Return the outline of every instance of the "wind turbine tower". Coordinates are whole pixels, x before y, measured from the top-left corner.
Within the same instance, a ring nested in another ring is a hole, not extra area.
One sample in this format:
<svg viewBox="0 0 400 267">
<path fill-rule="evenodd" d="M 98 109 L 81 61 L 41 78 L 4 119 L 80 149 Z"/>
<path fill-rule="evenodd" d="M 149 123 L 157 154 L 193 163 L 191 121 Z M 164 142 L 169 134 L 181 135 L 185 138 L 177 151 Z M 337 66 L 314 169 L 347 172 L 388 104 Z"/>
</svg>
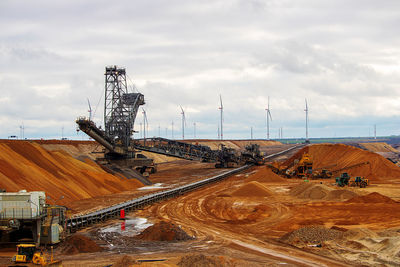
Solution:
<svg viewBox="0 0 400 267">
<path fill-rule="evenodd" d="M 181 110 L 182 120 L 182 138 L 184 141 L 185 133 L 185 128 L 186 122 L 185 113 L 182 107 L 183 106 L 180 106 Z"/>
<path fill-rule="evenodd" d="M 374 139 L 376 140 L 377 139 L 376 134 L 376 124 L 374 124 Z"/>
<path fill-rule="evenodd" d="M 220 108 L 219 106 L 220 112 L 220 139 L 223 140 L 223 108 L 222 97 L 220 93 Z"/>
<path fill-rule="evenodd" d="M 144 139 L 146 139 L 146 131 L 148 134 L 148 121 L 146 112 L 142 107 L 143 119 L 143 129 Z"/>
<path fill-rule="evenodd" d="M 305 110 L 304 110 L 306 113 L 306 143 L 309 139 L 308 138 L 308 110 L 309 112 L 308 106 L 307 99 L 305 99 Z"/>
<path fill-rule="evenodd" d="M 269 129 L 270 130 L 269 128 L 270 118 L 272 122 L 272 118 L 270 110 L 269 97 L 268 98 L 268 105 L 266 111 L 267 128 L 267 140 L 270 140 L 270 133 Z"/>
</svg>

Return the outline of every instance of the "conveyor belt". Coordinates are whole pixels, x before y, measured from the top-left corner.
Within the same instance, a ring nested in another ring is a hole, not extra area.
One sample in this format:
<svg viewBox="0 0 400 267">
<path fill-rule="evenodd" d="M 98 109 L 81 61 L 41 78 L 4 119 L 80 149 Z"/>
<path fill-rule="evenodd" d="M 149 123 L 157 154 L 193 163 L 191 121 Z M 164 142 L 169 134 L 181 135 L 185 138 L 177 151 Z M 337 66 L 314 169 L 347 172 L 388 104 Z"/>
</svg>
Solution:
<svg viewBox="0 0 400 267">
<path fill-rule="evenodd" d="M 245 165 L 243 166 L 203 180 L 171 189 L 146 195 L 138 198 L 103 209 L 83 215 L 72 217 L 67 220 L 67 229 L 72 232 L 77 230 L 105 220 L 118 217 L 121 209 L 123 209 L 127 212 L 135 210 L 159 201 L 178 196 L 196 189 L 208 184 L 216 182 L 247 169 L 253 165 Z"/>
</svg>

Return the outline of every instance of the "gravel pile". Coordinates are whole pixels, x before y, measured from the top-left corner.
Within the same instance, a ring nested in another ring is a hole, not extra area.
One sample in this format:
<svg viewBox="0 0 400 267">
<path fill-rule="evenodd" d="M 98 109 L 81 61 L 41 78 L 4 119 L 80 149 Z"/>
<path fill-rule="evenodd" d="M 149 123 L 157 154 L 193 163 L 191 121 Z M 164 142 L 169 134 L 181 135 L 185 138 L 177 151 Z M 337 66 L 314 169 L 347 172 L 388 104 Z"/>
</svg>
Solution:
<svg viewBox="0 0 400 267">
<path fill-rule="evenodd" d="M 306 243 L 319 244 L 325 241 L 336 239 L 342 237 L 344 233 L 341 231 L 333 229 L 329 229 L 322 226 L 305 226 L 307 227 L 300 228 L 294 231 L 288 233 L 281 237 L 280 240 L 282 242 L 294 245 L 300 243 Z"/>
</svg>

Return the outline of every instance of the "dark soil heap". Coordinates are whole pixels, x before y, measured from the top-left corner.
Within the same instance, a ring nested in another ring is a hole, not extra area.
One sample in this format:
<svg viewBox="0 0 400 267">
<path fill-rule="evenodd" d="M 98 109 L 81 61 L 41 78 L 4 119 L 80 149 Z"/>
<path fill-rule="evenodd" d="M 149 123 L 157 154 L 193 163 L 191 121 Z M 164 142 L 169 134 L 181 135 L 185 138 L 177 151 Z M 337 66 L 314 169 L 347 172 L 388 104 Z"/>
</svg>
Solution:
<svg viewBox="0 0 400 267">
<path fill-rule="evenodd" d="M 339 238 L 343 236 L 343 232 L 333 229 L 329 229 L 322 226 L 306 226 L 293 231 L 286 234 L 279 239 L 283 242 L 294 245 L 300 243 L 306 243 L 319 244 L 325 241 Z"/>
<path fill-rule="evenodd" d="M 214 256 L 206 256 L 202 254 L 195 254 L 191 255 L 183 256 L 178 264 L 178 266 L 183 267 L 220 267 L 231 266 L 233 265 L 226 264 L 226 262 Z"/>
<path fill-rule="evenodd" d="M 194 239 L 190 236 L 178 226 L 173 223 L 164 221 L 161 221 L 147 228 L 141 233 L 136 237 L 141 240 L 152 241 L 184 241 Z"/>
<path fill-rule="evenodd" d="M 81 253 L 87 253 L 98 252 L 103 251 L 103 248 L 97 245 L 94 241 L 83 235 L 79 234 L 75 234 L 69 238 L 62 244 L 60 249 L 63 254 L 70 255 Z"/>
</svg>

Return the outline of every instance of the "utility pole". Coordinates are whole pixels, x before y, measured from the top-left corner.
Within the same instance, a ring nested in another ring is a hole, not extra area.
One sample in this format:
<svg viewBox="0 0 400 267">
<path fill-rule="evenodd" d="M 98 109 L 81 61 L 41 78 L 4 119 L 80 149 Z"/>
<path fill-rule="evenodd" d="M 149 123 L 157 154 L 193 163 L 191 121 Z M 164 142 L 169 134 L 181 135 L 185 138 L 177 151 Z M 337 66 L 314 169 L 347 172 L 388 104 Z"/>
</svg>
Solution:
<svg viewBox="0 0 400 267">
<path fill-rule="evenodd" d="M 220 112 L 220 139 L 223 140 L 223 108 L 222 97 L 220 94 L 220 108 L 219 106 Z"/>
<path fill-rule="evenodd" d="M 309 109 L 308 108 L 307 99 L 305 99 L 305 105 L 306 107 L 304 111 L 306 112 L 306 141 L 308 141 L 308 113 Z"/>
<path fill-rule="evenodd" d="M 23 139 L 24 139 L 24 130 L 25 128 L 23 122 L 21 126 L 20 124 L 20 138 Z"/>
</svg>

